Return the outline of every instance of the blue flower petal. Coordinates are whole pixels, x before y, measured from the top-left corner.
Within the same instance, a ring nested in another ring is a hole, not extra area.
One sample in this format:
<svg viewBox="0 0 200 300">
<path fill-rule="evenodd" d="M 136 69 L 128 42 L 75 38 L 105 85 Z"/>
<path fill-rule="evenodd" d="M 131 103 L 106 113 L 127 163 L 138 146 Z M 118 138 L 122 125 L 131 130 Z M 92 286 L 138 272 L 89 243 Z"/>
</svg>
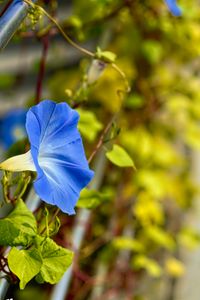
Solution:
<svg viewBox="0 0 200 300">
<path fill-rule="evenodd" d="M 176 0 L 165 0 L 166 3 L 169 9 L 174 16 L 180 16 L 182 13 L 181 9 L 179 7 L 176 2 Z"/>
<path fill-rule="evenodd" d="M 69 214 L 74 214 L 74 207 L 79 197 L 80 192 L 90 181 L 94 174 L 89 168 L 85 155 L 81 137 L 78 131 L 77 126 L 79 116 L 77 112 L 69 107 L 66 103 L 61 103 L 57 104 L 48 100 L 46 100 L 31 108 L 27 114 L 26 128 L 31 145 L 31 152 L 37 171 L 37 178 L 34 184 L 35 189 L 38 195 L 45 201 L 50 204 L 56 205 L 63 211 Z"/>
</svg>

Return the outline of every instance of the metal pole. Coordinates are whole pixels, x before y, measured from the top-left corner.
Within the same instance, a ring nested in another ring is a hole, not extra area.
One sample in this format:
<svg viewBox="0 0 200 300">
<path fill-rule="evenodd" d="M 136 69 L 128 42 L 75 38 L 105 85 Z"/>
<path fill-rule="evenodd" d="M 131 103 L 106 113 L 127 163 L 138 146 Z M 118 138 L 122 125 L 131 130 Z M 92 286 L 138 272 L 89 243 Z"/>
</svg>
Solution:
<svg viewBox="0 0 200 300">
<path fill-rule="evenodd" d="M 9 6 L 7 10 L 5 12 L 0 19 L 0 49 L 1 51 L 5 47 L 16 31 L 26 16 L 28 12 L 28 5 L 21 0 L 14 0 Z M 7 292 L 9 285 L 9 283 L 4 279 L 0 279 L 0 299 L 3 300 Z M 33 198 L 29 199 L 28 198 L 29 205 L 33 210 L 38 204 L 39 206 L 39 199 L 36 195 L 34 203 L 34 206 L 30 205 L 32 199 L 33 202 Z"/>
<path fill-rule="evenodd" d="M 26 3 L 21 0 L 14 0 L 10 5 L 3 15 L 0 19 L 0 50 L 1 50 L 6 47 L 7 44 L 14 34 L 26 16 L 27 15 L 29 6 Z"/>
</svg>

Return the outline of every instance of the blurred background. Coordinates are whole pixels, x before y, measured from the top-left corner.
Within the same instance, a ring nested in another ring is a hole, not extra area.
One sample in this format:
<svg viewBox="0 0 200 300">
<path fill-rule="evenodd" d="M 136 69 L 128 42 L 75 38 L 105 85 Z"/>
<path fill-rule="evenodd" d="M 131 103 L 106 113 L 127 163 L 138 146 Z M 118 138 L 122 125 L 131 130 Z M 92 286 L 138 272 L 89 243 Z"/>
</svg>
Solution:
<svg viewBox="0 0 200 300">
<path fill-rule="evenodd" d="M 87 156 L 91 155 L 106 125 L 117 114 L 117 118 L 104 145 L 95 157 L 93 167 L 97 174 L 97 182 L 92 193 L 79 201 L 77 212 L 87 209 L 87 221 L 80 224 L 84 232 L 83 242 L 77 254 L 69 287 L 65 294 L 65 300 L 101 300 L 200 300 L 200 292 L 200 118 L 200 2 L 196 0 L 191 1 L 179 0 L 183 12 L 182 16 L 177 18 L 171 15 L 163 0 L 79 0 L 67 1 L 45 0 L 39 2 L 50 14 L 56 18 L 71 38 L 84 47 L 95 52 L 97 47 L 114 52 L 117 56 L 116 63 L 126 75 L 131 89 L 127 95 L 125 83 L 117 71 L 108 65 L 96 82 L 89 85 L 85 85 L 85 79 L 92 64 L 92 60 L 66 43 L 56 28 L 46 17 L 42 17 L 31 11 L 4 51 L 0 53 L 0 132 L 1 158 L 23 152 L 26 133 L 24 125 L 27 108 L 43 99 L 51 99 L 59 102 L 64 101 L 77 108 L 81 116 L 79 127 L 82 134 Z M 23 291 L 19 291 L 17 285 L 12 285 L 6 297 L 17 300 L 63 300 L 52 298 L 56 288 L 47 284 L 39 285 L 33 280 Z M 116 167 L 105 158 L 104 151 L 111 148 L 113 141 L 125 148 L 135 163 L 136 169 Z M 64 215 L 61 216 L 61 231 L 54 237 L 61 246 L 72 247 L 74 236 L 74 229 L 77 225 L 77 217 Z M 1 12 L 5 6 L 5 0 L 0 7 Z"/>
</svg>

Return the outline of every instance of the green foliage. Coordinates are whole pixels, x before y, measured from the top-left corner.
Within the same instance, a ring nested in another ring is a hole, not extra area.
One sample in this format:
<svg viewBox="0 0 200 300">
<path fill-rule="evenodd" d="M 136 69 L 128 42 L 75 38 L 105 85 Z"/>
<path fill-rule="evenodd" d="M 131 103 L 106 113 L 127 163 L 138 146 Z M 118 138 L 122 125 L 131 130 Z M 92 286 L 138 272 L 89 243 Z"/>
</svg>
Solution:
<svg viewBox="0 0 200 300">
<path fill-rule="evenodd" d="M 42 264 L 42 259 L 40 253 L 37 249 L 34 248 L 29 250 L 20 250 L 16 248 L 12 248 L 9 253 L 8 258 L 8 264 L 10 269 L 20 280 L 20 289 L 24 289 L 27 283 L 34 277 L 38 274 L 41 268 Z"/>
<path fill-rule="evenodd" d="M 107 195 L 106 193 L 102 193 L 95 190 L 91 190 L 84 188 L 81 192 L 80 197 L 76 205 L 77 207 L 90 209 L 98 207 L 101 204 L 108 199 Z"/>
<path fill-rule="evenodd" d="M 78 109 L 78 111 L 80 115 L 80 120 L 78 124 L 78 127 L 81 133 L 89 142 L 92 142 L 96 139 L 97 135 L 99 132 L 103 127 L 102 123 L 99 121 L 98 120 L 93 112 L 87 111 L 82 109 Z"/>
<path fill-rule="evenodd" d="M 160 277 L 162 273 L 162 270 L 158 263 L 154 260 L 149 258 L 144 255 L 138 255 L 134 257 L 132 262 L 133 266 L 136 270 L 144 269 L 153 277 Z"/>
<path fill-rule="evenodd" d="M 151 64 L 155 64 L 159 62 L 161 60 L 162 54 L 162 47 L 160 43 L 154 40 L 145 40 L 142 46 L 142 52 L 145 57 Z"/>
<path fill-rule="evenodd" d="M 8 255 L 8 264 L 10 269 L 20 280 L 20 289 L 24 289 L 26 285 L 30 280 L 36 276 L 36 280 L 40 283 L 47 282 L 53 284 L 57 283 L 61 278 L 66 270 L 71 265 L 73 257 L 73 252 L 67 249 L 63 248 L 59 246 L 52 240 L 48 238 L 37 236 L 31 249 L 25 250 L 20 250 L 14 247 L 10 251 Z"/>
<path fill-rule="evenodd" d="M 164 221 L 164 215 L 163 208 L 159 200 L 157 200 L 153 197 L 149 195 L 151 194 L 147 192 L 140 192 L 138 195 L 136 204 L 134 205 L 133 212 L 134 215 L 140 223 L 140 224 L 144 226 L 148 226 L 152 224 L 152 223 L 158 225 L 163 225 Z"/>
<path fill-rule="evenodd" d="M 20 280 L 20 289 L 24 289 L 27 283 L 36 276 L 36 280 L 39 282 L 47 282 L 53 284 L 58 282 L 72 262 L 73 256 L 73 252 L 57 245 L 53 240 L 48 237 L 48 235 L 57 232 L 59 227 L 59 223 L 57 219 L 49 226 L 47 217 L 47 228 L 43 227 L 46 231 L 46 236 L 43 232 L 43 236 L 38 235 L 37 223 L 35 217 L 28 209 L 22 200 L 20 198 L 17 202 L 15 207 L 11 213 L 5 218 L 0 220 L 0 244 L 4 246 L 12 246 L 8 256 L 8 265 L 10 269 Z M 18 249 L 13 246 L 22 246 L 26 249 Z"/>
<path fill-rule="evenodd" d="M 145 101 L 140 95 L 136 94 L 130 94 L 127 98 L 125 104 L 124 104 L 126 108 L 135 109 L 135 108 L 139 108 L 143 107 L 143 106 L 145 102 Z"/>
<path fill-rule="evenodd" d="M 67 249 L 61 247 L 57 245 L 54 241 L 49 238 L 43 238 L 38 236 L 35 242 L 38 250 L 42 258 L 42 264 L 40 269 L 36 278 L 37 281 L 41 283 L 43 282 L 47 282 L 53 284 L 57 283 L 61 278 L 66 270 L 71 265 L 73 257 L 73 252 Z"/>
<path fill-rule="evenodd" d="M 112 150 L 107 152 L 106 155 L 107 158 L 114 164 L 120 167 L 131 167 L 135 169 L 134 163 L 132 159 L 129 155 L 122 147 L 118 145 L 114 145 Z"/>
<path fill-rule="evenodd" d="M 150 226 L 146 228 L 144 234 L 146 234 L 152 241 L 156 243 L 160 246 L 165 248 L 169 250 L 174 250 L 175 248 L 175 242 L 172 237 L 171 237 L 169 233 L 168 233 L 162 229 L 156 226 Z"/>
<path fill-rule="evenodd" d="M 135 252 L 139 252 L 139 253 L 144 251 L 144 247 L 142 243 L 134 239 L 122 236 L 123 237 L 118 237 L 114 239 L 113 240 L 113 245 L 116 249 L 131 250 Z"/>
<path fill-rule="evenodd" d="M 54 218 L 52 223 L 52 214 L 50 214 L 46 206 L 45 209 L 40 211 L 40 213 L 38 213 L 37 218 L 41 222 L 38 222 L 38 231 L 41 235 L 46 237 L 46 236 L 50 237 L 56 235 L 58 232 L 60 228 L 61 224 L 60 220 L 57 216 Z"/>
<path fill-rule="evenodd" d="M 103 61 L 103 62 L 108 63 L 114 63 L 116 59 L 116 54 L 110 51 L 103 51 L 98 47 L 96 52 L 95 54 L 95 58 L 96 58 Z"/>
<path fill-rule="evenodd" d="M 8 246 L 28 246 L 36 235 L 37 233 L 37 229 L 35 217 L 33 215 L 27 208 L 23 201 L 21 199 L 17 202 L 16 206 L 12 212 L 5 218 L 0 220 L 0 245 Z"/>
</svg>

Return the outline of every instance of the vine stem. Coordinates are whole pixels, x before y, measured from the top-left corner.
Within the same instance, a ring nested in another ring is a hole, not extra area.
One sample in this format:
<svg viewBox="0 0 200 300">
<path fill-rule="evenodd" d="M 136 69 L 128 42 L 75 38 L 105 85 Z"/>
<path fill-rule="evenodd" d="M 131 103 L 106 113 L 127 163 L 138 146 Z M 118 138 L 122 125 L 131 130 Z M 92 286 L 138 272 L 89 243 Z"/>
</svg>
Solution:
<svg viewBox="0 0 200 300">
<path fill-rule="evenodd" d="M 55 25 L 58 29 L 67 42 L 72 45 L 72 46 L 85 54 L 91 56 L 89 57 L 93 57 L 96 55 L 90 51 L 82 47 L 77 44 L 68 36 L 60 25 L 55 19 L 54 17 L 53 17 L 45 10 L 40 6 L 35 4 L 28 0 L 22 0 L 26 3 L 34 8 L 38 8 L 51 22 L 55 24 Z"/>
<path fill-rule="evenodd" d="M 51 16 L 48 12 L 39 5 L 33 3 L 32 1 L 28 0 L 22 0 L 26 3 L 34 8 L 38 8 L 38 10 L 42 12 L 57 28 L 66 41 L 75 48 L 85 54 L 93 58 L 95 58 L 95 53 L 92 52 L 80 46 L 76 43 L 69 37 L 61 26 L 56 20 L 55 18 Z M 125 74 L 124 73 L 115 63 L 110 63 L 111 67 L 113 68 L 117 71 L 124 81 L 126 88 L 125 92 L 127 93 L 130 92 L 130 87 L 127 79 Z"/>
<path fill-rule="evenodd" d="M 112 63 L 111 65 L 113 69 L 115 69 L 117 71 L 124 81 L 126 88 L 126 90 L 121 92 L 129 93 L 130 91 L 130 86 L 127 79 L 125 74 L 116 64 Z"/>
<path fill-rule="evenodd" d="M 104 138 L 106 134 L 107 134 L 113 123 L 115 119 L 117 114 L 115 114 L 108 123 L 104 130 L 103 131 L 96 146 L 90 156 L 88 160 L 89 165 L 90 164 L 96 154 L 99 150 L 103 144 L 104 142 Z"/>
<path fill-rule="evenodd" d="M 49 227 L 53 222 L 61 210 L 59 209 L 61 208 L 57 208 L 53 215 L 52 216 L 51 220 L 48 222 L 48 226 L 47 226 L 42 230 L 40 234 L 43 234 L 46 230 L 47 232 L 47 227 Z"/>
</svg>

